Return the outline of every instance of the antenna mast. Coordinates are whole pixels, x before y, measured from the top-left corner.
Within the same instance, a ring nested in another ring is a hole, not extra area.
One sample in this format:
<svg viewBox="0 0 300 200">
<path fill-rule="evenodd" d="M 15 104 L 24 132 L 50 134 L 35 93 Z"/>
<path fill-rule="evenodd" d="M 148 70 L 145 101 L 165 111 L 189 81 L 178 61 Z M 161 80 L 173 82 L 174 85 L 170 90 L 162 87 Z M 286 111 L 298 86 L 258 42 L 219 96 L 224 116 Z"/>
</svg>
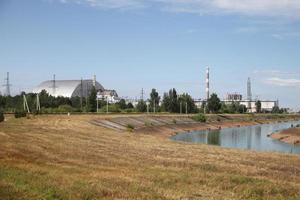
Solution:
<svg viewBox="0 0 300 200">
<path fill-rule="evenodd" d="M 142 87 L 141 96 L 141 100 L 144 100 L 144 89 Z"/>
</svg>

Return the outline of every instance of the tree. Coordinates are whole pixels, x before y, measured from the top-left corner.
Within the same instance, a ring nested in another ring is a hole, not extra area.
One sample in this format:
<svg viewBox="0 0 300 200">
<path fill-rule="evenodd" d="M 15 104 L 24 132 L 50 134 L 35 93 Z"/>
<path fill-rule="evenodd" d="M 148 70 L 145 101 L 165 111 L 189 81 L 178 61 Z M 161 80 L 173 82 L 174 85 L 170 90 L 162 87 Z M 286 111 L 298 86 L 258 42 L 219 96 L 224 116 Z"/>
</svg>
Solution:
<svg viewBox="0 0 300 200">
<path fill-rule="evenodd" d="M 256 104 L 256 111 L 257 113 L 261 113 L 262 109 L 261 108 L 261 101 L 257 100 L 259 101 L 256 101 L 255 106 Z"/>
<path fill-rule="evenodd" d="M 136 108 L 138 112 L 146 112 L 147 110 L 147 106 L 144 100 L 140 100 L 137 105 Z"/>
<path fill-rule="evenodd" d="M 126 101 L 123 99 L 122 99 L 118 102 L 120 109 L 124 109 L 123 110 L 127 108 Z"/>
<path fill-rule="evenodd" d="M 181 95 L 180 94 L 179 101 L 179 107 L 181 102 L 182 110 L 182 112 L 186 112 L 186 105 L 187 107 L 187 113 L 196 113 L 198 110 L 192 98 L 189 94 L 185 93 Z"/>
<path fill-rule="evenodd" d="M 97 92 L 95 87 L 92 87 L 91 92 L 88 98 L 89 102 L 89 111 L 92 112 L 96 112 L 97 110 Z"/>
<path fill-rule="evenodd" d="M 151 93 L 150 94 L 150 100 L 149 98 L 150 104 L 150 109 L 154 111 L 154 106 L 157 112 L 158 109 L 160 100 L 160 97 L 157 91 L 155 90 L 157 89 L 152 89 Z"/>
<path fill-rule="evenodd" d="M 207 107 L 208 111 L 212 113 L 216 113 L 220 110 L 221 106 L 221 102 L 217 95 L 218 94 L 213 93 L 209 99 L 208 99 L 207 103 Z"/>
<path fill-rule="evenodd" d="M 271 112 L 274 113 L 281 113 L 281 111 L 279 107 L 277 106 L 275 106 L 273 107 Z"/>
<path fill-rule="evenodd" d="M 174 113 L 179 112 L 179 105 L 177 93 L 175 89 L 174 88 L 169 90 L 169 93 L 165 93 L 163 99 L 163 108 L 165 111 Z"/>
<path fill-rule="evenodd" d="M 0 109 L 0 122 L 3 122 L 5 119 L 4 114 Z"/>
<path fill-rule="evenodd" d="M 128 110 L 129 109 L 133 109 L 134 107 L 132 103 L 130 101 L 127 105 Z"/>
</svg>

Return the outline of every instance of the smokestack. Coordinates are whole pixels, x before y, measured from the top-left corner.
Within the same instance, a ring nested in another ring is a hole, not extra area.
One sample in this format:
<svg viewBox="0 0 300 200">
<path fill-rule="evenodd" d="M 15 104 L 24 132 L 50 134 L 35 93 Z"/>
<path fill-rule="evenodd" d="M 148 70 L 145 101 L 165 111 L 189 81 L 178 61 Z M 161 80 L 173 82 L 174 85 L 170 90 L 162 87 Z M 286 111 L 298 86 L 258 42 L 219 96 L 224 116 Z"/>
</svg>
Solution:
<svg viewBox="0 0 300 200">
<path fill-rule="evenodd" d="M 93 86 L 96 87 L 96 75 L 94 75 L 93 78 Z"/>
<path fill-rule="evenodd" d="M 251 88 L 251 81 L 249 76 L 247 83 L 247 95 L 248 105 L 248 109 L 251 109 L 252 93 Z"/>
<path fill-rule="evenodd" d="M 247 83 L 247 100 L 251 101 L 252 99 L 251 83 L 251 82 L 250 78 L 249 76 Z"/>
<path fill-rule="evenodd" d="M 210 93 L 209 86 L 210 88 L 209 81 L 209 67 L 207 67 L 206 72 L 206 99 L 208 100 L 210 97 Z"/>
</svg>

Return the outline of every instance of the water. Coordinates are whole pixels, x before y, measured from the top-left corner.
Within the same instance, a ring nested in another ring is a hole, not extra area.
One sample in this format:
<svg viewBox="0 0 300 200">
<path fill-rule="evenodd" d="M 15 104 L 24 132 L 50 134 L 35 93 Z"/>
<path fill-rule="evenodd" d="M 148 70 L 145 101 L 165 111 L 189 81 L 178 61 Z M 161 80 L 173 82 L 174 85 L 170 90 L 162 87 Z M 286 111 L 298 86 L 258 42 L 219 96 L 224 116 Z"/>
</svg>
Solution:
<svg viewBox="0 0 300 200">
<path fill-rule="evenodd" d="M 202 143 L 212 145 L 218 145 L 223 147 L 227 147 L 253 150 L 266 151 L 277 151 L 291 153 L 295 153 L 300 154 L 300 146 L 285 143 L 268 137 L 268 135 L 274 132 L 286 129 L 296 125 L 300 124 L 300 121 L 291 121 L 287 122 L 271 124 L 266 124 L 250 126 L 242 127 L 226 128 L 219 130 L 211 130 L 195 131 L 187 133 L 182 133 L 171 137 L 171 139 L 176 140 L 197 143 Z"/>
</svg>

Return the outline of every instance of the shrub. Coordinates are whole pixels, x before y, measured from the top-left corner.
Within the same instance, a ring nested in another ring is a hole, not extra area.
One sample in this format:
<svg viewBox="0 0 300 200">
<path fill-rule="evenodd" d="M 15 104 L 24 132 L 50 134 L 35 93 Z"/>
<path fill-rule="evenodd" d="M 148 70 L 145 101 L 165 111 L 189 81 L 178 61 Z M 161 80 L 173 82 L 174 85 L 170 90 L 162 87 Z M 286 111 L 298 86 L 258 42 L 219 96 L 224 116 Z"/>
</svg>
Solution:
<svg viewBox="0 0 300 200">
<path fill-rule="evenodd" d="M 5 118 L 4 119 L 4 115 L 2 111 L 0 111 L 0 122 L 3 122 Z"/>
<path fill-rule="evenodd" d="M 15 114 L 15 118 L 19 118 L 26 117 L 26 112 L 24 111 L 15 111 L 14 116 Z"/>
<path fill-rule="evenodd" d="M 133 131 L 135 127 L 133 127 L 135 126 L 131 124 L 127 124 L 127 128 L 129 131 Z"/>
<path fill-rule="evenodd" d="M 177 124 L 177 120 L 175 119 L 174 119 L 171 121 L 175 124 Z"/>
<path fill-rule="evenodd" d="M 126 109 L 125 110 L 126 113 L 131 113 L 135 111 L 134 109 L 130 108 Z"/>
<path fill-rule="evenodd" d="M 61 105 L 57 108 L 57 112 L 64 113 L 72 112 L 73 110 L 72 106 L 68 105 Z"/>
<path fill-rule="evenodd" d="M 206 116 L 204 114 L 200 113 L 196 115 L 192 118 L 196 121 L 201 122 L 206 122 Z"/>
</svg>

